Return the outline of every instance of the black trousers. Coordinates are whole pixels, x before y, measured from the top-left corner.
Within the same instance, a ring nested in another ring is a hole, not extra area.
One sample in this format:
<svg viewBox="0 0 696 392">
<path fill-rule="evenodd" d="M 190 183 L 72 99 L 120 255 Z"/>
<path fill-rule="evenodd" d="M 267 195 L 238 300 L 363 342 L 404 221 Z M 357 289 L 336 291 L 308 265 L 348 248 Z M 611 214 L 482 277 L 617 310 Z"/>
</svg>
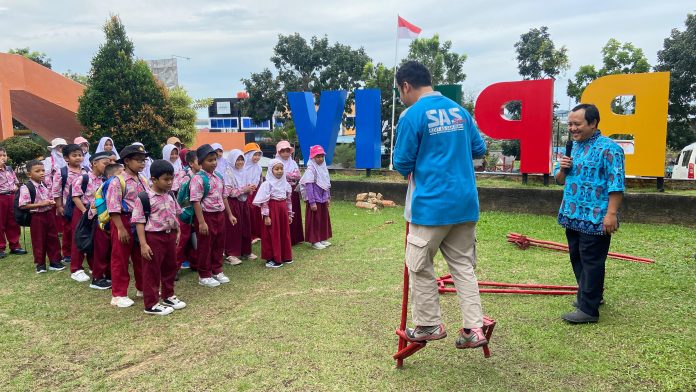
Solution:
<svg viewBox="0 0 696 392">
<path fill-rule="evenodd" d="M 611 235 L 592 235 L 586 234 L 570 229 L 566 229 L 566 235 L 568 243 L 571 262 L 578 286 L 578 292 L 577 296 L 578 308 L 585 313 L 592 316 L 599 316 L 599 306 L 602 299 L 605 275 L 605 263 L 610 245 Z"/>
</svg>

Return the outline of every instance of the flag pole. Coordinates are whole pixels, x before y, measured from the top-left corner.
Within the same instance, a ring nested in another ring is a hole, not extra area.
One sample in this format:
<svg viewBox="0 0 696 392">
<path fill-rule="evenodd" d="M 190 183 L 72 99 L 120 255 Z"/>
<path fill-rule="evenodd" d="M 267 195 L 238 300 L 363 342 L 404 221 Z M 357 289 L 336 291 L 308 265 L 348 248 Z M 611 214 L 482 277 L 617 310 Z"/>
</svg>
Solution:
<svg viewBox="0 0 696 392">
<path fill-rule="evenodd" d="M 393 71 L 393 75 L 392 102 L 391 125 L 390 157 L 389 166 L 389 170 L 393 170 L 393 159 L 394 137 L 395 132 L 394 125 L 395 119 L 396 81 L 396 70 L 398 58 L 398 45 L 399 39 L 398 34 L 399 24 L 397 18 L 397 25 L 395 45 L 395 57 Z"/>
</svg>

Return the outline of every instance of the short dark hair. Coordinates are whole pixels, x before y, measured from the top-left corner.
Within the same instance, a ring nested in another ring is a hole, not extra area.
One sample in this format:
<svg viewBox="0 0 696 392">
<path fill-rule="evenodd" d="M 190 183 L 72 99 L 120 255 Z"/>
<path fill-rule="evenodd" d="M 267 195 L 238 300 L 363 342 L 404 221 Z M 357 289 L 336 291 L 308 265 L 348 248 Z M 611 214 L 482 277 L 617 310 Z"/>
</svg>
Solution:
<svg viewBox="0 0 696 392">
<path fill-rule="evenodd" d="M 398 85 L 402 87 L 404 82 L 408 82 L 412 87 L 417 88 L 431 86 L 432 82 L 431 74 L 427 67 L 421 63 L 416 61 L 407 61 L 398 68 L 396 75 L 396 80 Z"/>
<path fill-rule="evenodd" d="M 62 149 L 63 157 L 65 158 L 69 157 L 72 152 L 74 152 L 79 151 L 82 155 L 82 148 L 77 144 L 68 144 Z"/>
<path fill-rule="evenodd" d="M 167 174 L 174 175 L 174 168 L 172 164 L 164 159 L 159 159 L 152 162 L 150 169 L 150 174 L 152 178 L 158 178 L 162 176 Z"/>
<path fill-rule="evenodd" d="M 598 127 L 600 120 L 600 116 L 598 108 L 593 104 L 580 104 L 576 106 L 570 111 L 575 112 L 579 110 L 585 110 L 584 116 L 589 126 L 596 121 L 595 127 L 596 126 Z"/>
<path fill-rule="evenodd" d="M 117 163 L 113 163 L 115 164 L 110 164 L 105 167 L 105 175 L 106 177 L 110 177 L 113 176 L 116 171 L 117 170 L 122 167 L 122 165 Z"/>
<path fill-rule="evenodd" d="M 29 172 L 30 172 L 33 167 L 38 165 L 43 166 L 43 164 L 41 161 L 34 159 L 35 160 L 30 160 L 30 161 L 26 163 L 26 171 Z"/>
<path fill-rule="evenodd" d="M 189 150 L 191 151 L 187 151 L 185 155 L 185 161 L 189 164 L 193 163 L 193 162 L 197 161 L 197 155 L 196 150 Z"/>
</svg>

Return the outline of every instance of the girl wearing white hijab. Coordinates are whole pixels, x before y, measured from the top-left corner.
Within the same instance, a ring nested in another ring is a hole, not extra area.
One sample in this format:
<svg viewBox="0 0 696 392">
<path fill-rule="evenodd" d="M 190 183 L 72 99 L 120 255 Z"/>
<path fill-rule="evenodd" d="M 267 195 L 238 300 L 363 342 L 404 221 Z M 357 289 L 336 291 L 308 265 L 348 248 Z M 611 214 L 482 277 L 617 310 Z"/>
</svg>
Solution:
<svg viewBox="0 0 696 392">
<path fill-rule="evenodd" d="M 116 158 L 116 160 L 120 159 L 120 157 L 114 142 L 113 141 L 110 137 L 102 137 L 99 142 L 96 151 L 95 149 L 95 154 L 99 152 L 106 151 L 110 151 L 115 154 Z M 110 147 L 108 146 L 107 145 L 107 141 L 110 142 Z"/>
<path fill-rule="evenodd" d="M 210 145 L 216 152 L 218 156 L 217 165 L 215 171 L 224 176 L 224 172 L 225 172 L 227 166 L 227 162 L 225 158 L 224 157 L 224 150 L 221 144 L 219 143 L 214 143 Z"/>
<path fill-rule="evenodd" d="M 243 150 L 245 151 L 244 158 L 245 162 L 244 169 L 244 177 L 245 185 L 249 185 L 254 188 L 248 199 L 251 213 L 251 222 L 252 240 L 254 242 L 261 238 L 263 223 L 260 209 L 252 203 L 259 186 L 260 186 L 263 179 L 262 176 L 262 169 L 258 162 L 261 157 L 261 149 L 257 143 L 248 143 Z"/>
<path fill-rule="evenodd" d="M 224 169 L 224 178 L 226 190 L 228 197 L 228 203 L 233 214 L 237 219 L 237 225 L 226 224 L 225 231 L 225 245 L 226 263 L 233 265 L 237 265 L 241 263 L 241 259 L 246 259 L 253 260 L 258 257 L 252 253 L 251 223 L 250 218 L 251 208 L 247 201 L 249 195 L 253 192 L 253 188 L 245 183 L 244 168 L 244 160 L 243 151 L 234 149 L 226 154 L 225 158 L 226 166 Z"/>
<path fill-rule="evenodd" d="M 312 247 L 316 249 L 323 249 L 332 244 L 327 240 L 332 237 L 332 232 L 329 211 L 331 183 L 327 167 L 324 160 L 325 156 L 324 149 L 319 145 L 315 145 L 310 148 L 310 158 L 308 162 L 306 171 L 300 180 L 300 185 L 302 196 L 306 200 L 305 233 L 305 239 L 312 244 Z"/>
<path fill-rule="evenodd" d="M 162 152 L 162 159 L 168 161 L 173 165 L 175 174 L 184 169 L 179 154 L 179 149 L 173 144 L 168 144 L 163 147 Z M 174 160 L 171 159 L 175 156 Z"/>
<path fill-rule="evenodd" d="M 295 216 L 290 226 L 291 240 L 292 246 L 304 241 L 304 236 L 302 219 L 300 193 L 295 191 L 299 182 L 301 175 L 298 165 L 292 157 L 294 149 L 288 141 L 282 140 L 276 146 L 276 158 L 283 162 L 285 175 L 293 190 L 291 198 L 292 202 L 292 208 Z"/>
<path fill-rule="evenodd" d="M 266 268 L 278 268 L 286 264 L 292 263 L 292 249 L 290 235 L 290 227 L 293 217 L 291 197 L 292 189 L 286 178 L 282 161 L 278 159 L 272 159 L 269 163 L 265 181 L 260 186 L 254 199 L 253 204 L 260 207 L 264 222 L 261 245 L 262 251 L 261 257 L 267 261 Z"/>
</svg>

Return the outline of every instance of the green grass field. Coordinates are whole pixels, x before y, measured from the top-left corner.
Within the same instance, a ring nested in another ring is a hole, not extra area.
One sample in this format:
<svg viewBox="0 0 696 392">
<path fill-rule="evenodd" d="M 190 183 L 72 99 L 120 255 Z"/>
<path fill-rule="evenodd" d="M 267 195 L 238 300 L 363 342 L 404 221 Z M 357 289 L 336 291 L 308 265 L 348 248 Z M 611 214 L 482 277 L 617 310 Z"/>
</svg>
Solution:
<svg viewBox="0 0 696 392">
<path fill-rule="evenodd" d="M 498 391 L 651 391 L 660 390 L 693 391 L 696 387 L 696 264 L 694 260 L 696 229 L 624 223 L 613 241 L 612 250 L 656 259 L 654 266 L 610 259 L 607 264 L 605 300 L 599 324 L 572 326 L 561 322 L 559 315 L 570 310 L 571 297 L 482 294 L 484 312 L 499 321 L 490 345 L 493 356 L 486 360 L 480 350 L 455 350 L 454 339 L 460 323 L 455 295 L 442 296 L 443 312 L 450 336 L 427 347 L 406 360 L 405 368 L 397 370 L 391 357 L 396 349 L 401 297 L 404 225 L 401 208 L 373 212 L 355 209 L 349 202 L 332 204 L 334 246 L 319 252 L 302 245 L 295 247 L 295 263 L 278 270 L 266 270 L 260 260 L 224 269 L 233 282 L 211 290 L 198 285 L 193 273 L 183 273 L 176 292 L 189 306 L 167 317 L 145 316 L 140 299 L 132 308 L 118 309 L 109 305 L 110 292 L 93 290 L 70 279 L 68 270 L 35 275 L 30 256 L 11 256 L 0 262 L 0 390 L 15 391 L 135 390 L 244 391 L 453 391 L 457 390 Z M 551 217 L 485 212 L 478 226 L 478 278 L 505 282 L 574 284 L 567 254 L 541 249 L 518 250 L 504 239 L 507 232 L 520 232 L 536 238 L 564 242 L 564 234 Z M 442 258 L 437 260 L 438 272 L 446 273 Z M 131 285 L 130 296 L 135 299 L 135 290 Z"/>
</svg>

